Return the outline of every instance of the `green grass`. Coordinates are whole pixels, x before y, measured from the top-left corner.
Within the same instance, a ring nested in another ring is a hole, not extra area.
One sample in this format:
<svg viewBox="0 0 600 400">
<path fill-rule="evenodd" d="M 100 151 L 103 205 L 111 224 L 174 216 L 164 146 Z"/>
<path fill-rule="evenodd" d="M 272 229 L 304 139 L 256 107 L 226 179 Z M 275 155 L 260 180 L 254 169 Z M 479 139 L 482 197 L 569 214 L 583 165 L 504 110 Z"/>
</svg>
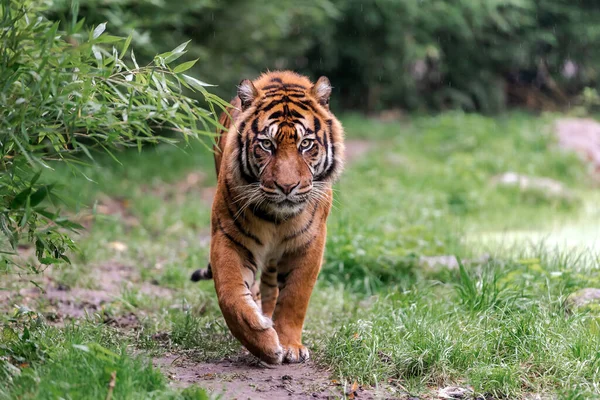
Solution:
<svg viewBox="0 0 600 400">
<path fill-rule="evenodd" d="M 319 363 L 329 366 L 340 381 L 389 385 L 426 398 L 443 385 L 470 385 L 476 394 L 496 398 L 518 398 L 537 393 L 575 399 L 597 397 L 600 384 L 600 317 L 593 308 L 570 313 L 564 303 L 569 294 L 583 287 L 600 287 L 599 259 L 594 252 L 557 245 L 552 232 L 559 227 L 566 236 L 583 226 L 590 236 L 599 232 L 592 222 L 597 213 L 585 169 L 576 156 L 554 149 L 550 128 L 553 116 L 536 117 L 515 113 L 496 118 L 450 113 L 432 117 L 415 117 L 401 123 L 384 123 L 349 114 L 343 120 L 349 139 L 370 139 L 372 149 L 348 167 L 336 188 L 336 203 L 328 224 L 328 241 L 325 262 L 308 314 L 305 337 Z M 188 274 L 207 263 L 210 207 L 202 198 L 204 189 L 215 185 L 212 156 L 201 146 L 187 148 L 185 154 L 175 147 L 161 146 L 138 153 L 120 153 L 121 166 L 101 159 L 101 166 L 84 169 L 85 178 L 62 168 L 45 180 L 59 180 L 77 201 L 70 205 L 71 212 L 84 211 L 104 196 L 125 200 L 124 214 L 97 218 L 90 232 L 80 238 L 82 253 L 73 257 L 73 264 L 49 271 L 55 281 L 71 287 L 99 287 L 95 270 L 109 264 L 125 265 L 136 272 L 119 294 L 89 319 L 64 328 L 43 325 L 30 330 L 29 340 L 50 356 L 21 352 L 18 339 L 0 341 L 0 361 L 21 368 L 21 378 L 0 381 L 1 397 L 51 397 L 55 391 L 69 390 L 76 399 L 79 381 L 94 380 L 93 394 L 105 396 L 111 372 L 117 370 L 116 398 L 193 396 L 168 388 L 166 381 L 143 357 L 178 351 L 195 360 L 211 360 L 238 353 L 240 346 L 227 331 L 216 302 L 212 282 L 191 283 Z M 508 171 L 551 178 L 562 182 L 572 195 L 567 200 L 539 192 L 497 188 L 491 184 L 492 177 Z M 481 265 L 465 262 L 463 268 L 423 267 L 421 256 L 454 255 L 466 259 L 476 258 L 488 252 L 491 260 Z M 135 330 L 120 330 L 102 323 L 107 315 L 114 318 L 133 312 L 140 321 Z M 29 322 L 6 320 L 5 324 L 22 337 Z M 182 183 L 188 174 L 201 172 L 200 182 L 182 190 Z M 111 242 L 125 243 L 126 249 L 117 252 Z M 87 353 L 76 345 L 95 343 Z M 38 312 L 49 306 L 40 302 Z"/>
<path fill-rule="evenodd" d="M 21 398 L 56 399 L 108 398 L 109 386 L 114 373 L 114 384 L 113 398 L 145 399 L 149 397 L 163 399 L 181 398 L 194 399 L 209 399 L 208 395 L 199 388 L 191 388 L 184 392 L 168 388 L 166 379 L 157 369 L 153 368 L 149 359 L 141 356 L 131 356 L 126 347 L 132 343 L 123 339 L 121 332 L 94 323 L 70 324 L 62 328 L 49 327 L 39 321 L 43 318 L 32 312 L 24 312 L 3 327 L 0 349 L 0 377 L 3 383 L 0 387 L 0 398 L 8 399 Z"/>
</svg>

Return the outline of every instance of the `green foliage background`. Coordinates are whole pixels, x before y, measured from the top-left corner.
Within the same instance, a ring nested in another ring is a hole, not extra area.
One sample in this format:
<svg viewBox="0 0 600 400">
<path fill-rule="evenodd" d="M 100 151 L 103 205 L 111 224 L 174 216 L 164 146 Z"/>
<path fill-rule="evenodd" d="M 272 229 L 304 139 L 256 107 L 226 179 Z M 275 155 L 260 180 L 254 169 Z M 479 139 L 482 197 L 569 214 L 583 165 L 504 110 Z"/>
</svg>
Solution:
<svg viewBox="0 0 600 400">
<path fill-rule="evenodd" d="M 600 4 L 593 0 L 469 0 L 451 1 L 429 0 L 305 0 L 301 1 L 235 0 L 182 0 L 175 3 L 165 0 L 89 0 L 81 3 L 81 11 L 91 25 L 107 21 L 113 31 L 126 36 L 134 29 L 134 42 L 142 51 L 141 56 L 149 60 L 158 52 L 165 51 L 188 39 L 193 39 L 189 54 L 200 59 L 196 67 L 197 74 L 220 86 L 217 93 L 228 99 L 234 95 L 235 85 L 243 78 L 252 78 L 266 69 L 291 68 L 315 77 L 322 74 L 329 76 L 337 90 L 337 99 L 343 107 L 373 111 L 383 108 L 433 109 L 456 108 L 494 112 L 502 110 L 510 103 L 524 101 L 507 93 L 506 84 L 535 88 L 551 98 L 564 102 L 565 98 L 597 83 L 600 37 Z M 58 19 L 68 14 L 71 0 L 52 0 L 51 16 Z M 567 80 L 561 72 L 569 59 L 576 65 L 575 75 Z"/>
</svg>

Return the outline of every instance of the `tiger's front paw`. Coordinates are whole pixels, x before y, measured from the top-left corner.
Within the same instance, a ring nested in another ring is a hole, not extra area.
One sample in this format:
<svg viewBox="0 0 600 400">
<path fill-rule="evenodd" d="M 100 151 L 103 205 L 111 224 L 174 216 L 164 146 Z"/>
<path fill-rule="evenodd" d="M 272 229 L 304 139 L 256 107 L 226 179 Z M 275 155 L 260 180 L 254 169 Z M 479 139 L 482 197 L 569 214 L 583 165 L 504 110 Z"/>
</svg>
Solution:
<svg viewBox="0 0 600 400">
<path fill-rule="evenodd" d="M 258 357 L 263 361 L 270 364 L 281 364 L 282 362 L 283 350 L 279 343 L 276 331 L 272 328 L 261 332 L 255 332 L 251 335 L 252 345 L 252 349 L 249 348 L 254 355 Z"/>
<path fill-rule="evenodd" d="M 283 363 L 298 363 L 307 361 L 309 358 L 309 350 L 304 346 L 300 343 L 296 344 L 282 344 L 283 352 Z"/>
</svg>

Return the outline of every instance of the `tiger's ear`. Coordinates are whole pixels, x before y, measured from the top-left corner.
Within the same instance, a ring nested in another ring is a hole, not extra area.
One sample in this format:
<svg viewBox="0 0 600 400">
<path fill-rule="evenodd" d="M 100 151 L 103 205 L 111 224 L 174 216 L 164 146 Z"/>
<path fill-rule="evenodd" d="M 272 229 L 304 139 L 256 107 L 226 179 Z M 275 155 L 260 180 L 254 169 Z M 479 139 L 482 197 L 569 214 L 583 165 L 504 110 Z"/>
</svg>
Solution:
<svg viewBox="0 0 600 400">
<path fill-rule="evenodd" d="M 313 86 L 311 89 L 311 93 L 318 101 L 321 105 L 327 108 L 329 107 L 329 100 L 332 90 L 331 84 L 328 78 L 322 75 Z"/>
<path fill-rule="evenodd" d="M 242 105 L 242 110 L 246 109 L 251 105 L 253 101 L 258 95 L 258 91 L 250 80 L 246 79 L 243 79 L 238 86 L 237 94 L 241 101 Z"/>
</svg>

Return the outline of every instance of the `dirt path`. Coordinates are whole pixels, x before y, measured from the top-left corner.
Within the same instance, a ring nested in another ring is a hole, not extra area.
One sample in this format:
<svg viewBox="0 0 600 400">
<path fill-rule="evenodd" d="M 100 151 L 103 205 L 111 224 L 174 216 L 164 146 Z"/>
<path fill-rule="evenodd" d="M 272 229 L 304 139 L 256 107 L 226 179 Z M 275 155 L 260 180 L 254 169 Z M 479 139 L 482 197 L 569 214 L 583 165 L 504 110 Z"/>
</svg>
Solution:
<svg viewBox="0 0 600 400">
<path fill-rule="evenodd" d="M 196 384 L 215 394 L 221 394 L 224 399 L 238 399 L 269 400 L 290 398 L 295 399 L 336 399 L 340 398 L 361 399 L 383 399 L 402 398 L 388 396 L 371 389 L 367 389 L 362 387 L 349 385 L 345 387 L 337 381 L 329 379 L 330 373 L 317 367 L 311 362 L 290 365 L 268 366 L 259 362 L 252 356 L 243 356 L 212 362 L 196 362 L 184 356 L 173 354 L 168 354 L 161 357 L 154 358 L 153 362 L 155 366 L 161 369 L 165 375 L 171 379 L 174 386 L 184 387 Z"/>
</svg>

